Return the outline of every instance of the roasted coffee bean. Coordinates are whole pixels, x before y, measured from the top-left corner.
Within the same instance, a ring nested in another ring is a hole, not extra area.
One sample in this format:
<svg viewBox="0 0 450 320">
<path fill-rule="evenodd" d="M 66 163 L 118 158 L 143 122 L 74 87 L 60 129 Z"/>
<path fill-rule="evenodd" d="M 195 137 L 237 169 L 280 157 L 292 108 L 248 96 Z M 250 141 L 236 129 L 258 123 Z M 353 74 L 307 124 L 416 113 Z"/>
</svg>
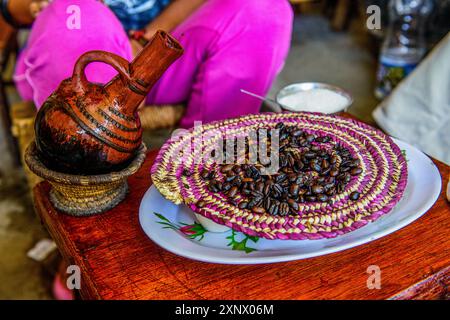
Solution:
<svg viewBox="0 0 450 320">
<path fill-rule="evenodd" d="M 327 184 L 336 182 L 335 181 L 335 177 L 330 176 L 326 178 L 325 183 Z"/>
<path fill-rule="evenodd" d="M 263 199 L 261 198 L 249 198 L 252 200 L 250 200 L 252 207 L 261 207 L 263 204 Z"/>
<path fill-rule="evenodd" d="M 333 188 L 334 188 L 335 185 L 334 182 L 328 182 L 330 183 L 326 183 L 324 186 L 324 189 L 327 191 Z"/>
<path fill-rule="evenodd" d="M 289 199 L 288 202 L 289 206 L 296 211 L 300 210 L 299 209 L 299 206 L 297 202 L 292 199 Z"/>
<path fill-rule="evenodd" d="M 310 134 L 305 137 L 307 142 L 311 143 L 312 142 L 315 140 L 315 136 L 312 134 Z"/>
<path fill-rule="evenodd" d="M 294 197 L 298 195 L 299 191 L 299 185 L 297 184 L 291 184 L 289 188 L 289 192 L 293 197 L 294 195 Z"/>
<path fill-rule="evenodd" d="M 197 202 L 196 205 L 198 208 L 201 208 L 205 206 L 205 202 L 202 200 L 201 200 Z"/>
<path fill-rule="evenodd" d="M 280 136 L 280 140 L 284 140 L 288 138 L 289 136 L 289 135 L 286 131 L 284 134 L 283 132 Z"/>
<path fill-rule="evenodd" d="M 225 173 L 227 174 L 224 174 L 228 177 L 234 177 L 238 175 L 233 171 L 231 170 Z"/>
<path fill-rule="evenodd" d="M 351 193 L 349 197 L 351 200 L 355 201 L 359 199 L 360 195 L 360 193 L 356 191 L 355 191 Z"/>
<path fill-rule="evenodd" d="M 232 205 L 234 206 L 238 206 L 239 202 L 239 201 L 236 197 L 234 198 L 228 198 L 228 202 Z"/>
<path fill-rule="evenodd" d="M 238 207 L 241 209 L 246 209 L 248 205 L 248 202 L 244 201 L 243 201 L 239 203 Z"/>
<path fill-rule="evenodd" d="M 299 185 L 300 186 L 302 186 L 304 183 L 306 181 L 304 176 L 303 175 L 299 175 L 296 180 L 295 183 Z"/>
<path fill-rule="evenodd" d="M 288 181 L 291 182 L 295 182 L 297 179 L 297 174 L 293 173 L 291 174 L 289 174 L 288 177 Z"/>
<path fill-rule="evenodd" d="M 314 196 L 305 196 L 305 200 L 310 202 L 314 202 L 318 199 Z"/>
<path fill-rule="evenodd" d="M 339 175 L 339 170 L 337 169 L 331 169 L 329 173 L 329 174 L 331 177 L 335 177 Z"/>
<path fill-rule="evenodd" d="M 303 131 L 301 130 L 297 130 L 293 132 L 292 135 L 294 137 L 298 137 L 302 135 L 303 135 Z"/>
<path fill-rule="evenodd" d="M 275 182 L 278 183 L 282 183 L 285 179 L 286 181 L 287 175 L 283 173 L 281 175 L 280 173 L 277 177 L 276 175 Z"/>
<path fill-rule="evenodd" d="M 258 169 L 254 166 L 251 166 L 250 169 L 252 173 L 251 176 L 252 178 L 257 179 L 260 177 L 260 173 Z"/>
<path fill-rule="evenodd" d="M 256 190 L 263 193 L 264 191 L 264 186 L 265 186 L 264 182 L 260 181 L 255 185 L 255 190 Z"/>
<path fill-rule="evenodd" d="M 226 173 L 230 171 L 234 168 L 234 165 L 232 164 L 226 164 L 228 165 L 224 165 L 221 169 L 221 172 L 224 173 Z"/>
<path fill-rule="evenodd" d="M 334 155 L 330 158 L 330 162 L 331 164 L 335 164 L 337 163 L 339 158 L 337 157 L 339 156 Z"/>
<path fill-rule="evenodd" d="M 350 167 L 352 163 L 352 161 L 350 160 L 345 160 L 347 161 L 344 161 L 341 163 L 341 167 Z"/>
<path fill-rule="evenodd" d="M 331 170 L 331 167 L 327 167 L 329 168 L 322 169 L 321 173 L 320 174 L 324 176 L 330 175 L 329 174 Z"/>
<path fill-rule="evenodd" d="M 327 202 L 329 198 L 328 197 L 328 196 L 324 194 L 321 194 L 317 196 L 318 201 L 323 202 Z"/>
<path fill-rule="evenodd" d="M 240 186 L 242 185 L 242 181 L 240 177 L 238 176 L 237 176 L 232 180 L 231 184 L 234 186 Z"/>
<path fill-rule="evenodd" d="M 266 210 L 270 210 L 269 209 L 271 205 L 272 201 L 270 197 L 266 197 L 265 199 L 264 197 L 263 204 L 263 205 Z"/>
<path fill-rule="evenodd" d="M 326 143 L 330 141 L 332 139 L 328 136 L 324 136 L 316 138 L 315 142 L 316 141 L 317 142 Z"/>
<path fill-rule="evenodd" d="M 303 195 L 307 193 L 307 189 L 303 188 L 300 188 L 298 193 L 299 195 Z"/>
<path fill-rule="evenodd" d="M 264 188 L 263 192 L 265 195 L 269 195 L 271 188 L 272 183 L 271 181 L 267 181 Z"/>
<path fill-rule="evenodd" d="M 326 151 L 325 150 L 321 150 L 318 152 L 318 156 L 322 158 L 323 159 L 328 160 L 330 157 Z"/>
<path fill-rule="evenodd" d="M 348 173 L 345 174 L 344 182 L 347 183 L 351 181 L 351 175 Z"/>
<path fill-rule="evenodd" d="M 289 166 L 292 167 L 295 163 L 296 161 L 292 154 L 288 154 L 288 156 L 287 157 Z"/>
<path fill-rule="evenodd" d="M 283 168 L 287 166 L 288 165 L 288 161 L 286 157 L 280 157 L 280 162 L 279 162 L 281 167 Z"/>
<path fill-rule="evenodd" d="M 255 181 L 253 180 L 255 179 L 251 178 L 246 177 L 248 178 L 244 178 L 243 177 L 242 182 L 247 183 Z"/>
<path fill-rule="evenodd" d="M 282 173 L 287 174 L 288 174 L 292 173 L 292 169 L 288 167 L 285 167 L 281 169 Z"/>
<path fill-rule="evenodd" d="M 237 174 L 241 173 L 242 172 L 242 168 L 238 165 L 236 165 L 233 167 L 233 171 Z"/>
<path fill-rule="evenodd" d="M 350 172 L 350 174 L 354 176 L 358 175 L 362 173 L 362 168 L 358 167 L 353 168 Z"/>
<path fill-rule="evenodd" d="M 247 189 L 243 189 L 242 192 L 244 195 L 250 195 L 252 191 L 253 190 Z"/>
<path fill-rule="evenodd" d="M 232 187 L 230 183 L 226 182 L 225 182 L 222 187 L 222 191 L 226 191 L 225 192 L 231 189 L 231 187 Z"/>
<path fill-rule="evenodd" d="M 285 124 L 283 122 L 279 122 L 275 127 L 275 129 L 283 130 L 285 128 Z"/>
<path fill-rule="evenodd" d="M 251 209 L 252 209 L 252 208 L 257 206 L 257 201 L 254 201 L 254 199 L 251 199 L 248 203 L 248 208 Z"/>
<path fill-rule="evenodd" d="M 323 137 L 319 136 L 320 137 L 316 137 L 315 142 L 322 143 L 323 141 Z"/>
<path fill-rule="evenodd" d="M 351 164 L 352 167 L 358 167 L 360 164 L 360 159 L 353 159 L 352 163 Z"/>
<path fill-rule="evenodd" d="M 252 196 L 255 197 L 261 197 L 261 199 L 264 195 L 263 193 L 256 190 L 253 190 L 251 193 Z"/>
<path fill-rule="evenodd" d="M 289 206 L 287 202 L 282 202 L 279 207 L 279 214 L 282 216 L 284 216 L 288 214 L 289 212 Z"/>
<path fill-rule="evenodd" d="M 274 183 L 272 186 L 272 190 L 280 193 L 283 192 L 283 187 L 278 183 Z"/>
<path fill-rule="evenodd" d="M 321 167 L 324 169 L 326 169 L 330 167 L 330 165 L 328 161 L 324 159 L 323 159 L 321 163 Z"/>
<path fill-rule="evenodd" d="M 237 193 L 238 189 L 236 186 L 233 186 L 228 192 L 228 196 L 230 197 L 234 197 Z"/>
<path fill-rule="evenodd" d="M 303 153 L 305 154 L 303 155 L 305 159 L 314 159 L 316 157 L 316 153 L 314 152 L 305 152 L 307 153 Z"/>
<path fill-rule="evenodd" d="M 298 173 L 302 172 L 301 171 L 304 167 L 304 163 L 301 161 L 299 161 L 295 163 L 293 167 L 294 172 Z"/>
<path fill-rule="evenodd" d="M 324 187 L 320 185 L 319 185 L 315 184 L 317 185 L 313 185 L 311 189 L 313 193 L 318 194 L 320 194 L 324 192 Z"/>
<path fill-rule="evenodd" d="M 321 166 L 317 163 L 312 163 L 310 166 L 312 170 L 317 171 L 315 172 L 320 172 L 321 170 Z"/>
<path fill-rule="evenodd" d="M 265 213 L 265 209 L 262 207 L 253 207 L 252 210 L 254 213 L 261 214 Z"/>
<path fill-rule="evenodd" d="M 279 146 L 279 149 L 280 151 L 287 147 L 290 143 L 289 140 L 285 139 L 287 140 L 282 140 Z M 287 162 L 287 157 L 286 160 Z"/>
<path fill-rule="evenodd" d="M 220 192 L 219 191 L 219 190 L 216 185 L 217 184 L 211 183 L 208 188 L 209 190 L 210 191 L 214 193 Z"/>
<path fill-rule="evenodd" d="M 277 203 L 272 203 L 272 204 L 269 209 L 269 213 L 273 215 L 278 215 L 279 208 L 279 204 Z"/>
<path fill-rule="evenodd" d="M 321 150 L 319 146 L 315 145 L 314 145 L 309 149 L 312 151 L 317 153 L 317 152 Z"/>
<path fill-rule="evenodd" d="M 200 175 L 202 179 L 206 180 L 209 179 L 210 175 L 210 171 L 209 171 L 205 169 L 203 169 Z"/>
<path fill-rule="evenodd" d="M 305 138 L 302 138 L 298 140 L 298 144 L 302 147 L 304 147 L 308 146 L 309 143 L 307 142 Z"/>
<path fill-rule="evenodd" d="M 283 187 L 279 184 L 276 183 L 272 185 L 272 191 L 275 197 L 279 197 L 281 195 L 283 191 Z"/>
</svg>

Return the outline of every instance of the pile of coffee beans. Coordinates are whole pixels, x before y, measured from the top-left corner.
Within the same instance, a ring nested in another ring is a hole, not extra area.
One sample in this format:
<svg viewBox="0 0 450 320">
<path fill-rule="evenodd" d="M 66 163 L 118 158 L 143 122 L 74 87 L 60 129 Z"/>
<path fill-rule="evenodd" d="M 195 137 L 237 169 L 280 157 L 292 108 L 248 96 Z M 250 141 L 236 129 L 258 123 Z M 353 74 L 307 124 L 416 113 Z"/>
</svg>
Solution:
<svg viewBox="0 0 450 320">
<path fill-rule="evenodd" d="M 300 203 L 326 202 L 331 203 L 331 197 L 344 191 L 347 184 L 356 176 L 361 174 L 360 160 L 353 157 L 347 148 L 333 142 L 330 136 L 317 136 L 306 132 L 294 126 L 287 126 L 283 123 L 278 123 L 276 127 L 279 131 L 279 169 L 277 173 L 272 175 L 261 175 L 262 164 L 230 164 L 220 165 L 219 169 L 222 174 L 220 178 L 214 171 L 204 170 L 201 174 L 201 178 L 208 182 L 208 189 L 214 193 L 223 193 L 227 198 L 229 203 L 242 209 L 247 209 L 259 214 L 268 213 L 275 216 L 297 215 Z M 354 191 L 348 197 L 355 202 L 360 196 L 359 192 Z M 269 129 L 266 133 L 270 136 L 271 132 Z"/>
</svg>

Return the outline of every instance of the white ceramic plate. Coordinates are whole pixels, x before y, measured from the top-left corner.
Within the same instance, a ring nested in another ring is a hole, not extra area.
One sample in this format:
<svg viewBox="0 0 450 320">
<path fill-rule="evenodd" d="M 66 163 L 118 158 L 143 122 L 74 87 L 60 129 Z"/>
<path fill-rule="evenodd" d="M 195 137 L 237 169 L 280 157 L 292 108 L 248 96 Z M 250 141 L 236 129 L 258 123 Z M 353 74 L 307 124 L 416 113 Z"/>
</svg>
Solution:
<svg viewBox="0 0 450 320">
<path fill-rule="evenodd" d="M 162 247 L 171 252 L 184 257 L 206 262 L 232 264 L 247 264 L 270 263 L 302 259 L 336 252 L 360 245 L 382 237 L 403 228 L 423 215 L 436 202 L 441 190 L 441 179 L 438 169 L 429 158 L 417 149 L 401 141 L 394 140 L 401 149 L 405 151 L 408 162 L 408 182 L 404 195 L 401 200 L 391 212 L 375 221 L 359 229 L 332 239 L 310 240 L 272 240 L 252 238 L 231 230 L 221 233 L 213 233 L 206 231 L 199 223 L 195 224 L 193 212 L 184 205 L 177 206 L 164 198 L 155 187 L 151 186 L 144 196 L 141 202 L 139 216 L 142 228 L 149 238 Z"/>
</svg>

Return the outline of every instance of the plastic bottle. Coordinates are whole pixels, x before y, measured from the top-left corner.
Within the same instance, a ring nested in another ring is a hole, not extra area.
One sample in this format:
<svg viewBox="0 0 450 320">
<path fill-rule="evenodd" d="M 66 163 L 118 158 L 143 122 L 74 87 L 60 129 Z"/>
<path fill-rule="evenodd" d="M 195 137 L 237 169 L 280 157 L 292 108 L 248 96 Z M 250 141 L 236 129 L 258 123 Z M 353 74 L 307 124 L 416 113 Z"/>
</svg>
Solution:
<svg viewBox="0 0 450 320">
<path fill-rule="evenodd" d="M 389 24 L 384 42 L 381 50 L 377 75 L 377 86 L 375 90 L 375 94 L 377 98 L 381 99 L 387 96 L 399 82 L 411 72 L 423 58 L 426 52 L 426 42 L 424 37 L 426 21 L 429 16 L 433 6 L 433 0 L 390 0 L 389 5 Z"/>
</svg>

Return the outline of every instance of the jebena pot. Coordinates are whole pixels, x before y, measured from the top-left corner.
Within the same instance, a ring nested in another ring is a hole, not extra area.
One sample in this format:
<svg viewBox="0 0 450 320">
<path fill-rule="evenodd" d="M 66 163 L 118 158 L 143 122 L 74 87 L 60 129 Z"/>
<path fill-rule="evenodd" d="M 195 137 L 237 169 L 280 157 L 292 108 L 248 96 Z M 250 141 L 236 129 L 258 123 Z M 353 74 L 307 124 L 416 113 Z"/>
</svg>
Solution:
<svg viewBox="0 0 450 320">
<path fill-rule="evenodd" d="M 125 197 L 128 190 L 127 178 L 136 172 L 142 164 L 146 155 L 146 148 L 143 143 L 138 150 L 136 155 L 127 167 L 119 171 L 105 174 L 95 175 L 76 175 L 59 172 L 52 170 L 45 166 L 39 158 L 35 142 L 33 142 L 27 149 L 25 155 L 25 161 L 32 172 L 46 180 L 51 184 L 52 188 L 50 192 L 50 201 L 57 209 L 67 214 L 75 216 L 87 216 L 101 213 L 111 209 L 121 202 Z"/>
<path fill-rule="evenodd" d="M 89 51 L 80 56 L 75 64 L 72 76 L 62 81 L 59 86 L 48 98 L 39 110 L 35 122 L 36 143 L 37 151 L 42 162 L 50 169 L 71 174 L 97 175 L 120 170 L 128 166 L 137 153 L 142 141 L 142 129 L 137 109 L 155 83 L 172 63 L 182 55 L 183 50 L 180 44 L 166 32 L 158 31 L 131 63 L 119 56 L 105 51 Z M 117 71 L 118 75 L 105 84 L 101 84 L 89 82 L 85 74 L 85 69 L 91 62 L 101 62 L 109 65 Z"/>
</svg>

